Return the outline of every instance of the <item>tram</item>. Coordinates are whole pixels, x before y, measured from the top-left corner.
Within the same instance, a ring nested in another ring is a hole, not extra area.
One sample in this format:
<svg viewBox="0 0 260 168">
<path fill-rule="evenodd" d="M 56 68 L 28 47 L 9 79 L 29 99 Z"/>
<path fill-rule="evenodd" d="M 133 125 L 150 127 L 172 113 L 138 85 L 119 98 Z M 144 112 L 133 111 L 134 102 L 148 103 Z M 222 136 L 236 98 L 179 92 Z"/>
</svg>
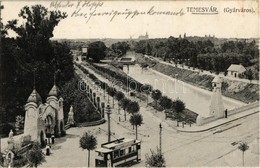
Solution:
<svg viewBox="0 0 260 168">
<path fill-rule="evenodd" d="M 98 167 L 114 167 L 123 166 L 131 163 L 138 162 L 141 160 L 141 141 L 133 139 L 128 139 L 123 138 L 112 141 L 100 145 L 102 147 L 95 150 L 96 154 L 95 161 L 95 166 Z"/>
</svg>

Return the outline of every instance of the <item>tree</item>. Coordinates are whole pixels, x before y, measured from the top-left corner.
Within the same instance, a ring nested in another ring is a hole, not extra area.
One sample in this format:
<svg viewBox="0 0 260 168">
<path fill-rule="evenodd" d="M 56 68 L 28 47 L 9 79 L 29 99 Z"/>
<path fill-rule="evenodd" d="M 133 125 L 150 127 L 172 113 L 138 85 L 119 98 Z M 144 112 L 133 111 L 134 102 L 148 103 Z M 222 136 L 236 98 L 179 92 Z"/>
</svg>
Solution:
<svg viewBox="0 0 260 168">
<path fill-rule="evenodd" d="M 107 48 L 104 43 L 100 41 L 95 41 L 97 42 L 90 43 L 88 47 L 88 58 L 92 58 L 94 62 L 100 62 L 100 60 L 105 58 L 106 54 L 106 50 Z"/>
<path fill-rule="evenodd" d="M 243 167 L 244 165 L 244 155 L 245 151 L 249 149 L 249 147 L 247 143 L 245 142 L 244 142 L 240 143 L 240 145 L 238 147 L 238 149 L 242 151 Z"/>
<path fill-rule="evenodd" d="M 245 74 L 247 78 L 247 79 L 251 81 L 253 78 L 253 73 L 251 69 L 250 69 L 246 71 Z"/>
<path fill-rule="evenodd" d="M 160 149 L 157 149 L 157 153 L 155 153 L 155 152 L 151 150 L 151 155 L 150 157 L 147 153 L 146 156 L 146 161 L 145 163 L 147 167 L 165 167 L 166 161 L 165 163 L 165 159 L 163 155 L 159 150 Z"/>
<path fill-rule="evenodd" d="M 152 49 L 149 43 L 150 42 L 147 42 L 146 49 L 146 55 L 151 55 Z"/>
<path fill-rule="evenodd" d="M 181 113 L 184 111 L 185 107 L 185 103 L 182 101 L 177 99 L 177 100 L 173 102 L 173 107 L 177 113 L 177 119 L 178 117 L 177 122 L 177 126 L 179 126 L 179 122 L 180 114 Z"/>
<path fill-rule="evenodd" d="M 159 100 L 159 105 L 162 106 L 164 110 L 166 109 L 170 109 L 172 106 L 172 100 L 166 96 L 162 96 Z"/>
<path fill-rule="evenodd" d="M 146 98 L 147 102 L 147 106 L 148 104 L 148 96 L 152 90 L 152 86 L 148 84 L 144 84 L 141 88 L 141 92 L 145 93 L 147 96 L 147 100 Z"/>
<path fill-rule="evenodd" d="M 117 56 L 121 56 L 125 54 L 126 54 L 126 52 L 130 49 L 130 45 L 126 42 L 118 42 L 111 45 L 112 52 L 113 51 L 116 55 Z"/>
<path fill-rule="evenodd" d="M 49 11 L 43 6 L 39 5 L 35 5 L 31 7 L 26 6 L 22 8 L 18 16 L 24 18 L 22 19 L 26 21 L 23 25 L 19 26 L 17 25 L 18 21 L 17 19 L 9 21 L 6 27 L 12 30 L 17 33 L 18 37 L 17 38 L 18 46 L 24 50 L 28 53 L 28 57 L 27 61 L 32 63 L 36 59 L 43 60 L 50 63 L 51 59 L 49 52 L 50 52 L 50 44 L 49 40 L 53 35 L 53 30 L 58 24 L 61 20 L 67 17 L 67 13 L 62 13 L 59 11 Z"/>
<path fill-rule="evenodd" d="M 5 36 L 7 33 L 7 32 L 3 23 L 2 22 L 2 18 L 0 18 L 0 29 L 1 33 L 0 31 L 1 35 L 1 39 L 2 37 L 5 38 Z M 2 5 L 0 5 L 0 10 L 1 12 L 4 8 L 4 6 Z"/>
<path fill-rule="evenodd" d="M 141 122 L 143 122 L 143 118 L 141 114 L 139 113 L 134 113 L 136 114 L 132 114 L 129 121 L 130 121 L 131 125 L 135 126 L 136 128 L 136 139 L 138 139 L 138 131 L 137 130 L 138 126 L 142 126 L 140 125 L 144 123 Z"/>
<path fill-rule="evenodd" d="M 137 113 L 138 111 L 139 113 L 140 107 L 138 103 L 139 102 L 134 101 L 133 101 L 129 102 L 129 103 L 126 109 L 128 113 L 133 114 Z"/>
<path fill-rule="evenodd" d="M 152 93 L 152 97 L 154 100 L 156 104 L 155 108 L 157 113 L 157 105 L 158 101 L 162 96 L 162 92 L 160 90 L 156 89 L 157 90 L 153 90 Z"/>
<path fill-rule="evenodd" d="M 17 131 L 21 129 L 23 129 L 24 125 L 24 117 L 20 115 L 16 116 L 15 128 L 16 130 Z"/>
<path fill-rule="evenodd" d="M 33 149 L 31 149 L 27 152 L 26 157 L 28 161 L 30 166 L 35 167 L 36 167 L 44 161 L 45 161 L 45 158 L 43 153 L 40 147 L 40 144 L 35 142 L 34 144 L 33 142 L 32 148 Z"/>
<path fill-rule="evenodd" d="M 118 102 L 118 113 L 120 113 L 120 105 L 119 107 L 120 100 L 121 100 L 125 97 L 124 93 L 120 92 L 122 91 L 117 91 L 115 95 L 116 98 Z"/>
<path fill-rule="evenodd" d="M 17 34 L 17 38 L 1 38 L 1 53 L 2 59 L 1 72 L 4 74 L 1 80 L 5 89 L 1 94 L 4 100 L 5 111 L 7 112 L 9 121 L 14 121 L 16 115 L 20 115 L 24 109 L 24 105 L 26 102 L 27 96 L 31 93 L 33 85 L 33 77 L 35 73 L 35 85 L 37 90 L 44 100 L 47 96 L 49 91 L 53 84 L 53 80 L 54 73 L 60 69 L 59 73 L 56 74 L 56 86 L 62 86 L 65 82 L 70 80 L 73 75 L 73 67 L 72 56 L 68 47 L 64 44 L 60 44 L 56 45 L 56 42 L 49 41 L 52 36 L 53 38 L 53 31 L 54 29 L 62 19 L 66 18 L 66 14 L 59 11 L 49 11 L 44 7 L 40 5 L 36 5 L 31 7 L 26 6 L 22 8 L 18 15 L 23 21 L 22 25 L 18 25 L 18 20 L 10 20 L 4 28 L 13 30 Z M 17 89 L 18 86 L 24 89 Z"/>
<path fill-rule="evenodd" d="M 92 134 L 85 132 L 81 138 L 80 139 L 79 144 L 80 142 L 80 146 L 83 150 L 87 149 L 88 151 L 88 167 L 90 167 L 90 151 L 95 149 L 97 145 L 97 141 L 95 137 Z"/>
<path fill-rule="evenodd" d="M 131 100 L 127 98 L 123 98 L 120 102 L 122 107 L 124 111 L 124 112 L 125 122 L 126 120 L 126 109 L 131 101 Z"/>
</svg>

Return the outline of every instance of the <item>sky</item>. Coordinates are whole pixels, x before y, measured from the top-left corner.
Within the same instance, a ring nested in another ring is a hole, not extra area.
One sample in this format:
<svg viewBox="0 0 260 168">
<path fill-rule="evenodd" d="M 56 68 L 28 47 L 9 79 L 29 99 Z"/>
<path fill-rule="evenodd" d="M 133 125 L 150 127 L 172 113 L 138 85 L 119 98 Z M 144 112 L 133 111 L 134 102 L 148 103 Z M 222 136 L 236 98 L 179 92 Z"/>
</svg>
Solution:
<svg viewBox="0 0 260 168">
<path fill-rule="evenodd" d="M 196 36 L 215 35 L 215 37 L 223 38 L 253 38 L 258 37 L 259 28 L 258 25 L 259 20 L 258 17 L 259 12 L 257 7 L 258 5 L 257 1 L 186 1 L 98 1 L 91 1 L 83 6 L 86 1 L 62 1 L 61 4 L 65 5 L 69 3 L 70 7 L 55 8 L 53 2 L 51 6 L 51 1 L 3 1 L 4 8 L 1 12 L 4 24 L 9 20 L 18 19 L 18 14 L 21 8 L 26 5 L 29 6 L 37 4 L 40 4 L 46 7 L 50 10 L 59 10 L 67 13 L 68 17 L 60 21 L 60 22 L 54 31 L 54 38 L 80 39 L 89 38 L 116 38 L 120 39 L 129 38 L 138 38 L 139 35 L 143 35 L 147 32 L 150 38 L 163 38 L 171 36 L 177 37 L 181 34 L 186 33 L 187 36 Z M 188 11 L 187 7 L 206 7 L 212 10 L 217 9 L 218 15 L 210 15 L 192 14 Z M 147 13 L 147 14 L 131 15 L 125 20 L 126 15 L 117 15 L 111 20 L 112 16 L 93 16 L 93 14 L 99 14 L 109 13 L 115 11 L 122 12 L 129 11 L 133 12 L 135 11 Z M 151 9 L 156 12 L 163 11 L 169 11 L 177 13 L 183 13 L 183 15 L 148 15 L 147 12 Z M 240 12 L 234 13 L 225 13 L 223 9 L 228 8 L 230 12 L 233 8 L 238 9 L 249 9 L 255 11 L 254 13 L 244 13 Z M 76 16 L 72 14 L 79 10 L 83 16 Z M 12 32 L 8 32 L 11 37 L 16 35 Z M 23 20 L 19 19 L 19 23 L 23 23 Z"/>
</svg>

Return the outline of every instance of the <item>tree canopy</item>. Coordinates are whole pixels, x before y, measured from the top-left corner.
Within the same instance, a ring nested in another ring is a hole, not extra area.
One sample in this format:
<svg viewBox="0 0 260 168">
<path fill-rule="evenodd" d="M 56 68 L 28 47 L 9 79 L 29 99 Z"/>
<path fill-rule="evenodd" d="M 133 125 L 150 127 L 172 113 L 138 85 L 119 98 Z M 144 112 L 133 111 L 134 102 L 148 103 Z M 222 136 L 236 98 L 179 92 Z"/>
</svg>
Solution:
<svg viewBox="0 0 260 168">
<path fill-rule="evenodd" d="M 138 139 L 138 133 L 137 129 L 139 125 L 140 127 L 142 123 L 143 125 L 143 118 L 141 114 L 139 113 L 136 113 L 132 114 L 129 121 L 130 121 L 131 125 L 135 126 L 136 128 L 136 139 Z"/>
<path fill-rule="evenodd" d="M 106 50 L 107 48 L 104 43 L 100 41 L 95 41 L 97 42 L 90 43 L 88 46 L 88 53 L 87 57 L 90 58 L 92 58 L 94 62 L 99 62 L 100 60 L 105 58 L 106 54 Z"/>
<path fill-rule="evenodd" d="M 56 75 L 56 84 L 60 86 L 73 77 L 73 67 L 72 56 L 68 47 L 65 43 L 59 43 L 50 41 L 54 29 L 62 19 L 66 18 L 66 14 L 59 11 L 49 11 L 44 7 L 40 5 L 36 5 L 31 7 L 26 6 L 22 8 L 18 16 L 24 20 L 24 24 L 18 26 L 18 20 L 14 20 L 8 21 L 7 25 L 4 26 L 6 31 L 7 29 L 13 30 L 17 35 L 17 39 L 9 38 L 5 36 L 1 36 L 1 49 L 2 63 L 1 70 L 3 75 L 2 78 L 3 82 L 1 87 L 5 88 L 2 94 L 4 102 L 3 101 L 5 111 L 9 114 L 8 120 L 5 115 L 5 121 L 14 120 L 16 115 L 22 114 L 27 99 L 32 90 L 34 83 L 34 75 L 35 77 L 35 87 L 45 101 L 47 95 L 53 84 L 54 75 Z"/>
<path fill-rule="evenodd" d="M 172 107 L 172 100 L 166 96 L 162 96 L 160 100 L 159 101 L 160 107 L 161 105 L 164 109 L 168 109 Z"/>
<path fill-rule="evenodd" d="M 137 104 L 139 103 L 135 101 L 131 101 L 128 105 L 126 109 L 128 113 L 133 114 L 139 112 L 140 108 L 139 104 Z"/>
<path fill-rule="evenodd" d="M 28 97 L 32 91 L 34 86 L 41 96 L 44 104 L 50 90 L 54 84 L 54 80 L 59 89 L 59 94 L 64 98 L 64 114 L 65 120 L 69 111 L 69 107 L 73 104 L 77 110 L 75 114 L 76 119 L 82 119 L 85 121 L 88 116 L 90 119 L 99 118 L 99 116 L 95 116 L 95 111 L 89 105 L 89 101 L 85 95 L 77 90 L 77 83 L 79 79 L 74 76 L 73 58 L 68 44 L 50 40 L 53 36 L 53 30 L 61 21 L 67 17 L 66 13 L 63 13 L 59 11 L 50 11 L 46 8 L 40 5 L 36 5 L 29 7 L 27 6 L 23 7 L 19 13 L 19 19 L 23 19 L 23 24 L 19 25 L 17 20 L 10 20 L 4 27 L 5 30 L 12 30 L 17 33 L 17 38 L 10 38 L 7 36 L 1 36 L 1 74 L 1 88 L 6 88 L 1 91 L 2 100 L 1 105 L 4 110 L 3 122 L 15 121 L 15 115 L 24 115 L 24 106 Z"/>
<path fill-rule="evenodd" d="M 91 134 L 87 132 L 86 131 L 80 139 L 79 144 L 80 142 L 80 146 L 83 150 L 87 149 L 88 151 L 88 167 L 90 167 L 90 151 L 95 149 L 97 144 L 97 141 L 95 137 Z"/>
<path fill-rule="evenodd" d="M 80 146 L 82 149 L 93 150 L 96 148 L 97 142 L 96 138 L 91 134 L 87 132 L 86 131 L 80 139 Z"/>
<path fill-rule="evenodd" d="M 222 72 L 226 71 L 228 67 L 232 64 L 241 64 L 247 67 L 247 66 L 258 65 L 260 60 L 253 61 L 258 58 L 259 52 L 258 47 L 255 40 L 249 40 L 247 41 L 243 39 L 230 40 L 224 39 L 219 39 L 212 37 L 197 37 L 175 38 L 171 36 L 170 38 L 141 40 L 135 43 L 134 48 L 135 52 L 157 57 L 161 57 L 165 61 L 172 61 L 176 64 L 184 64 L 188 66 L 218 72 Z M 254 73 L 258 73 L 257 68 Z M 256 77 L 258 75 L 253 75 Z"/>
</svg>

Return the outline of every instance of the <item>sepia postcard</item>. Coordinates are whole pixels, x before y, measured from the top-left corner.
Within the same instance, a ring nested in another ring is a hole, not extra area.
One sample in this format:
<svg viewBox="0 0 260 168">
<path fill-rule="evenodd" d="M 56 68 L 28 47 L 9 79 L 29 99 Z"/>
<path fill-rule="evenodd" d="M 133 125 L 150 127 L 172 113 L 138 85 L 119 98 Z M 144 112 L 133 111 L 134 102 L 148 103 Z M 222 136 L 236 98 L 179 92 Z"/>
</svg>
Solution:
<svg viewBox="0 0 260 168">
<path fill-rule="evenodd" d="M 259 14 L 259 0 L 144 0 L 56 0 L 0 0 L 0 167 L 178 167 L 259 167 Z"/>
</svg>

